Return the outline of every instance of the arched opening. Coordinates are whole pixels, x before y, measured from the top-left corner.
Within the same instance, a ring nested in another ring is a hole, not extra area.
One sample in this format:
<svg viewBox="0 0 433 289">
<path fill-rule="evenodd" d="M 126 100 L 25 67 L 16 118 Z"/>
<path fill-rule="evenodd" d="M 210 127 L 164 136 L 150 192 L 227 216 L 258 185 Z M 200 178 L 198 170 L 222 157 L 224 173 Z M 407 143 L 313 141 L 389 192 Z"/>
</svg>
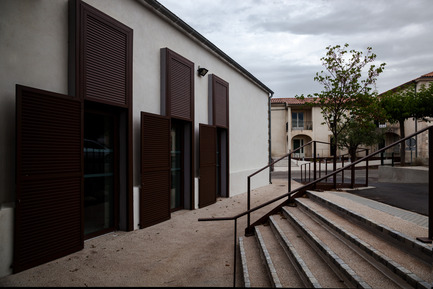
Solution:
<svg viewBox="0 0 433 289">
<path fill-rule="evenodd" d="M 299 150 L 294 153 L 293 156 L 295 158 L 299 158 L 312 157 L 312 148 L 311 146 L 307 146 L 303 148 L 299 149 L 301 147 L 312 140 L 310 136 L 304 135 L 297 135 L 291 139 L 291 151 Z"/>
</svg>

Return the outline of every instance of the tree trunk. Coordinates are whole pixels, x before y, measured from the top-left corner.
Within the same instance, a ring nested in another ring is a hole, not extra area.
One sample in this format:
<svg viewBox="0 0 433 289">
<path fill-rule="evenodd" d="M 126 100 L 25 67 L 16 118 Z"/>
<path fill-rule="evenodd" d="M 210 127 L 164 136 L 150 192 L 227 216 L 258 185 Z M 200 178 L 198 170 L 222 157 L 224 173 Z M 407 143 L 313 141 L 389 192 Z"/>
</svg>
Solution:
<svg viewBox="0 0 433 289">
<path fill-rule="evenodd" d="M 356 155 L 357 147 L 354 148 L 352 147 L 349 148 L 349 153 L 351 160 L 352 163 L 356 161 L 357 157 Z"/>
<path fill-rule="evenodd" d="M 400 164 L 401 166 L 405 166 L 406 165 L 405 158 L 405 142 L 401 142 L 400 145 Z M 405 131 L 404 124 L 404 120 L 400 120 L 399 122 L 400 130 L 400 139 L 406 138 L 405 137 Z"/>
<path fill-rule="evenodd" d="M 335 116 L 334 115 L 333 129 L 334 141 L 332 145 L 333 147 L 334 152 L 333 163 L 333 171 L 336 171 L 337 169 L 337 155 L 338 143 L 337 136 L 338 138 L 337 131 L 337 124 Z M 335 190 L 336 188 L 336 182 L 337 178 L 336 174 L 334 174 L 333 179 L 333 186 Z"/>
</svg>

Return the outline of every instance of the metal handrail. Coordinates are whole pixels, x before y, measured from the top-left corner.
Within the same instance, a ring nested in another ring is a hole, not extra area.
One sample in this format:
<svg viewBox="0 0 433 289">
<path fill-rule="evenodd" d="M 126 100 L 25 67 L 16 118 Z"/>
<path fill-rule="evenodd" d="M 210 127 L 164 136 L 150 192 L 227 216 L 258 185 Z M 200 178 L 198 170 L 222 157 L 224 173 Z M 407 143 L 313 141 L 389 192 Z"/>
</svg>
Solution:
<svg viewBox="0 0 433 289">
<path fill-rule="evenodd" d="M 287 157 L 288 157 L 288 192 L 292 191 L 291 190 L 291 156 L 298 151 L 312 144 L 314 145 L 314 158 L 316 155 L 316 144 L 318 143 L 330 145 L 330 143 L 321 141 L 309 141 L 309 142 L 299 147 L 275 161 L 269 164 L 255 172 L 247 177 L 247 210 L 251 209 L 250 205 L 251 201 L 251 178 L 257 174 L 268 168 L 272 166 L 279 161 Z M 250 214 L 248 214 L 247 218 L 247 222 L 249 228 L 250 226 Z"/>
<path fill-rule="evenodd" d="M 359 163 L 365 161 L 379 153 L 380 153 L 425 131 L 429 130 L 429 200 L 429 218 L 428 239 L 433 239 L 433 181 L 433 170 L 430 169 L 433 167 L 433 126 L 430 126 L 416 132 L 408 136 L 378 150 L 348 165 L 336 170 L 325 176 L 321 177 L 307 184 L 297 188 L 291 191 L 255 207 L 244 212 L 231 217 L 198 218 L 198 221 L 227 221 L 234 220 L 234 262 L 233 285 L 234 288 L 236 285 L 236 268 L 237 234 L 237 220 L 242 217 L 256 211 L 277 201 L 287 197 L 290 197 L 299 191 L 306 190 L 321 181 L 339 173 L 342 171 L 352 167 Z M 270 164 L 247 177 L 249 178 L 253 176 L 272 165 Z M 273 164 L 287 156 L 287 155 L 274 162 L 272 164 Z M 315 141 L 310 141 L 307 145 Z"/>
<path fill-rule="evenodd" d="M 307 181 L 307 165 L 308 167 L 308 171 L 309 175 L 308 177 L 308 181 L 311 181 L 311 163 L 305 163 L 300 166 L 300 173 L 301 171 L 300 182 L 302 183 L 306 183 Z M 327 160 L 330 159 L 334 159 L 334 157 L 330 158 L 326 157 L 321 157 L 323 158 L 314 158 L 314 161 L 318 161 L 319 167 L 319 178 L 321 175 L 321 164 L 322 164 L 320 159 L 324 159 L 325 161 L 325 174 L 327 174 L 328 163 Z M 339 161 L 338 159 L 337 163 L 341 163 L 343 167 L 344 165 L 345 156 L 351 156 L 349 155 L 351 154 L 348 153 L 338 156 Z M 355 183 L 354 182 L 355 175 L 354 171 L 354 167 L 352 167 L 351 170 L 351 188 L 354 188 Z M 368 186 L 368 159 L 366 162 L 366 173 L 365 177 L 366 179 L 365 186 Z M 365 151 L 367 156 L 369 153 L 369 149 L 365 148 L 360 148 L 355 152 L 357 153 Z M 344 171 L 343 171 L 341 176 L 343 185 L 345 184 L 344 179 Z M 316 166 L 314 166 L 314 174 L 316 177 Z M 303 178 L 303 173 L 302 175 L 303 170 L 305 174 L 305 178 Z M 328 182 L 327 178 L 325 182 Z"/>
<path fill-rule="evenodd" d="M 271 167 L 276 163 L 289 156 L 288 163 L 289 174 L 288 178 L 290 181 L 291 177 L 291 174 L 290 176 L 291 171 L 290 166 L 291 161 L 290 156 L 298 151 L 311 144 L 312 143 L 317 143 L 315 142 L 326 144 L 330 144 L 325 142 L 317 141 L 311 141 L 301 146 L 287 154 L 274 161 L 253 173 L 248 176 L 247 177 L 247 210 L 251 210 L 250 202 L 251 204 L 251 179 L 252 177 L 266 169 Z M 250 224 L 250 214 L 248 214 L 247 218 L 248 228 Z M 291 187 L 290 182 L 289 180 L 288 190 L 289 193 L 291 189 Z"/>
</svg>

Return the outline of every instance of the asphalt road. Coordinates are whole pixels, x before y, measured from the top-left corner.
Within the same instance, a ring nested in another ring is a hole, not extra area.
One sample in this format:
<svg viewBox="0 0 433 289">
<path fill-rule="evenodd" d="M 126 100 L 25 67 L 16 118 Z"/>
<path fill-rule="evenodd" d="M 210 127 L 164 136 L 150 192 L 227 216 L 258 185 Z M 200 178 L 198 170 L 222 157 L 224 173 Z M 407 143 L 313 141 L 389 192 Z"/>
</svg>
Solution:
<svg viewBox="0 0 433 289">
<path fill-rule="evenodd" d="M 424 215 L 428 215 L 428 184 L 383 183 L 378 181 L 377 174 L 377 170 L 373 169 L 370 169 L 368 182 L 369 188 L 360 190 L 348 191 L 348 192 L 393 206 L 418 213 Z M 365 182 L 365 171 L 356 171 L 356 183 L 361 183 Z M 272 172 L 272 178 L 282 179 L 283 178 L 287 178 L 287 172 Z M 292 179 L 296 181 L 300 181 L 300 171 L 292 171 Z M 350 180 L 350 173 L 345 173 L 345 179 L 349 184 Z M 339 176 L 337 180 L 341 181 L 341 176 Z"/>
</svg>

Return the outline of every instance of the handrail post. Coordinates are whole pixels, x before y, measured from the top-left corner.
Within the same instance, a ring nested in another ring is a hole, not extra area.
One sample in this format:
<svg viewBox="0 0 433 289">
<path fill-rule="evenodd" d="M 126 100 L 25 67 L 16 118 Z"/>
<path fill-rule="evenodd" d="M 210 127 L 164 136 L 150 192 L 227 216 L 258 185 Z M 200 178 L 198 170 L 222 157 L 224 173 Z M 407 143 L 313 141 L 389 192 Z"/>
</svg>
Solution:
<svg viewBox="0 0 433 289">
<path fill-rule="evenodd" d="M 367 157 L 366 162 L 366 187 L 368 187 L 368 183 L 369 167 L 369 160 Z M 370 155 L 369 154 L 369 150 L 367 148 L 366 150 L 366 156 Z"/>
<path fill-rule="evenodd" d="M 309 173 L 309 177 L 308 181 L 310 182 L 311 180 L 311 163 L 308 163 L 308 167 L 309 167 L 308 171 Z"/>
<path fill-rule="evenodd" d="M 302 174 L 303 170 L 303 165 L 302 163 L 300 167 L 301 177 L 301 184 L 303 181 L 303 172 Z"/>
<path fill-rule="evenodd" d="M 317 178 L 317 167 L 316 160 L 317 162 L 316 153 L 316 141 L 314 141 L 313 146 L 313 152 L 314 156 L 313 154 L 314 170 L 314 182 Z M 313 188 L 316 189 L 316 185 L 315 183 Z"/>
<path fill-rule="evenodd" d="M 328 163 L 327 162 L 328 160 L 326 156 L 325 161 L 325 176 L 329 174 L 327 172 L 328 170 Z M 328 178 L 326 178 L 326 184 L 328 182 Z"/>
<path fill-rule="evenodd" d="M 344 187 L 344 169 L 342 172 L 342 184 Z M 342 167 L 344 167 L 344 159 L 345 159 L 343 154 L 342 159 Z"/>
<path fill-rule="evenodd" d="M 428 214 L 429 218 L 429 226 L 428 237 L 432 242 L 433 238 L 433 169 L 432 171 L 433 165 L 433 129 L 429 127 L 428 131 L 429 137 L 429 197 L 429 202 L 428 200 L 429 206 Z"/>
<path fill-rule="evenodd" d="M 237 263 L 236 265 L 237 257 L 236 259 L 237 255 L 237 219 L 235 219 L 234 222 L 234 262 L 233 283 L 233 287 L 236 287 L 236 271 Z"/>
<path fill-rule="evenodd" d="M 337 169 L 337 154 L 335 150 L 333 161 L 333 171 L 334 173 Z M 337 187 L 337 183 L 336 181 L 337 177 L 335 173 L 333 176 L 333 188 L 336 189 Z"/>
<path fill-rule="evenodd" d="M 247 180 L 247 188 L 248 192 L 247 197 L 247 209 L 249 212 L 250 208 L 250 203 L 251 199 L 250 194 L 250 187 L 251 183 L 250 179 L 252 178 L 248 177 Z M 251 227 L 250 226 L 250 214 L 248 211 L 247 218 L 247 228 Z"/>
<path fill-rule="evenodd" d="M 391 153 L 392 167 L 394 167 L 394 152 Z"/>
<path fill-rule="evenodd" d="M 303 165 L 299 166 L 299 162 L 298 161 L 298 165 L 300 169 L 300 181 L 302 184 L 302 166 Z"/>
<path fill-rule="evenodd" d="M 288 192 L 292 191 L 291 190 L 291 154 L 289 154 L 288 157 Z M 290 200 L 290 197 L 289 198 Z"/>
</svg>

